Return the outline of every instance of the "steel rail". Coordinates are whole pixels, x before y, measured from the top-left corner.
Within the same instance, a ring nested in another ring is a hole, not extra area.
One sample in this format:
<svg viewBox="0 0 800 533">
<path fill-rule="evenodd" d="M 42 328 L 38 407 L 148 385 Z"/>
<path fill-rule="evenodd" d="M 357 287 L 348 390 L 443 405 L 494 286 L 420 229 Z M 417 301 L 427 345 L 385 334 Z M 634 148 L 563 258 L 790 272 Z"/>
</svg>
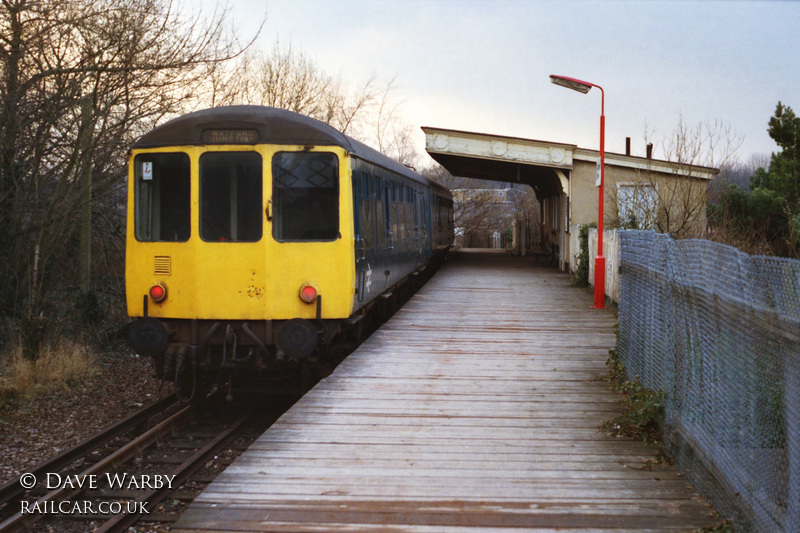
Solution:
<svg viewBox="0 0 800 533">
<path fill-rule="evenodd" d="M 175 475 L 172 485 L 177 488 L 183 484 L 194 473 L 207 463 L 209 457 L 224 445 L 227 439 L 246 422 L 250 419 L 250 414 L 239 419 L 185 461 L 171 473 Z M 115 516 L 96 529 L 94 533 L 112 533 L 125 531 L 140 519 L 141 515 L 136 513 L 126 513 Z M 167 486 L 152 490 L 138 497 L 134 501 L 147 505 L 156 505 L 168 495 L 175 490 Z"/>
<path fill-rule="evenodd" d="M 77 479 L 84 479 L 88 476 L 97 475 L 106 471 L 111 467 L 124 462 L 134 456 L 141 450 L 147 447 L 162 434 L 189 414 L 193 407 L 187 406 L 141 435 L 113 453 L 76 476 Z M 0 533 L 14 530 L 21 527 L 26 523 L 35 522 L 42 515 L 34 514 L 24 514 L 20 511 L 0 524 Z M 63 486 L 48 493 L 36 501 L 36 506 L 42 506 L 48 502 L 53 501 L 57 498 L 68 500 L 83 492 L 82 488 L 67 488 Z"/>
<path fill-rule="evenodd" d="M 178 400 L 174 393 L 164 398 L 151 404 L 123 419 L 107 427 L 83 441 L 51 458 L 41 462 L 25 472 L 35 475 L 37 479 L 49 472 L 56 472 L 124 433 L 143 421 L 162 411 Z M 21 486 L 18 479 L 12 479 L 0 488 L 0 507 L 25 493 L 26 489 Z"/>
</svg>

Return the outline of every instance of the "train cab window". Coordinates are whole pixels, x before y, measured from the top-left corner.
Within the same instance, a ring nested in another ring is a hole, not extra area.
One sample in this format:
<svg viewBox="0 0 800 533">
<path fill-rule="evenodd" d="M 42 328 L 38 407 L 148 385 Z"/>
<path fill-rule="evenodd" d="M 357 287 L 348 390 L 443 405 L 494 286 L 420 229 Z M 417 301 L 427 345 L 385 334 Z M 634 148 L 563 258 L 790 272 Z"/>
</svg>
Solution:
<svg viewBox="0 0 800 533">
<path fill-rule="evenodd" d="M 152 153 L 137 155 L 134 160 L 135 234 L 137 240 L 147 242 L 186 242 L 190 236 L 190 159 L 186 153 Z"/>
<path fill-rule="evenodd" d="M 199 174 L 200 178 L 200 235 L 203 240 L 209 242 L 256 242 L 260 240 L 263 233 L 262 210 L 263 168 L 261 155 L 255 152 L 206 152 L 200 158 Z"/>
<path fill-rule="evenodd" d="M 278 242 L 331 241 L 337 239 L 339 234 L 339 201 L 338 158 L 334 153 L 314 152 L 277 152 L 272 161 L 273 185 L 273 236 Z"/>
</svg>

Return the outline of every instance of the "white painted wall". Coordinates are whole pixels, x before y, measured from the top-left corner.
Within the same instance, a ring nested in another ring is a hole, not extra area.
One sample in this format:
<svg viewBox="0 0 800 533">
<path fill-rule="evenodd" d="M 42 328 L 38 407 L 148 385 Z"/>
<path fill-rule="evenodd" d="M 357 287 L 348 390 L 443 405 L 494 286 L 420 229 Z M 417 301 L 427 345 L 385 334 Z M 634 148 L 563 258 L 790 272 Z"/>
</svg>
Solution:
<svg viewBox="0 0 800 533">
<path fill-rule="evenodd" d="M 619 242 L 617 230 L 604 230 L 603 235 L 603 252 L 606 262 L 606 273 L 605 290 L 606 296 L 615 302 L 618 302 L 619 257 Z M 597 255 L 597 229 L 590 227 L 588 236 L 589 254 L 589 281 L 590 285 L 594 286 L 594 271 L 595 259 Z"/>
</svg>

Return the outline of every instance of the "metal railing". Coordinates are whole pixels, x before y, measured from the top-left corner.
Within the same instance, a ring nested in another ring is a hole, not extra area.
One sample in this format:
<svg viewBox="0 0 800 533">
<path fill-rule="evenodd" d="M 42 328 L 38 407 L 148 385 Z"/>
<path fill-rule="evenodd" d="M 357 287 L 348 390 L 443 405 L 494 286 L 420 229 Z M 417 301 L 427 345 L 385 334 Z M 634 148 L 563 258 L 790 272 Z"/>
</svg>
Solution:
<svg viewBox="0 0 800 533">
<path fill-rule="evenodd" d="M 748 255 L 728 246 L 701 240 L 672 240 L 669 236 L 643 231 L 621 231 L 620 236 L 619 329 L 618 352 L 630 378 L 637 378 L 646 387 L 665 392 L 665 445 L 678 466 L 704 496 L 737 525 L 759 531 L 800 531 L 800 260 Z"/>
</svg>

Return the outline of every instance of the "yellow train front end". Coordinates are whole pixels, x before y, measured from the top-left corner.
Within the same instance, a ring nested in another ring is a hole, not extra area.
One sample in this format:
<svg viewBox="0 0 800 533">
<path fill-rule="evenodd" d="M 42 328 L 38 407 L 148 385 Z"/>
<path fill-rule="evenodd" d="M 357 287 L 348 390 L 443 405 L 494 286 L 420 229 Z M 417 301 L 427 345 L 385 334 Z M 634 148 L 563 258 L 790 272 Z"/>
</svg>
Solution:
<svg viewBox="0 0 800 533">
<path fill-rule="evenodd" d="M 137 352 L 154 357 L 159 377 L 194 387 L 226 372 L 265 373 L 277 362 L 313 357 L 318 346 L 337 334 L 341 322 L 352 314 L 355 289 L 355 269 L 352 195 L 348 154 L 342 146 L 258 143 L 265 135 L 253 129 L 230 128 L 222 129 L 200 128 L 200 138 L 211 142 L 163 147 L 163 141 L 132 149 L 129 171 L 126 283 L 128 314 L 135 319 L 129 329 L 129 341 Z"/>
</svg>

